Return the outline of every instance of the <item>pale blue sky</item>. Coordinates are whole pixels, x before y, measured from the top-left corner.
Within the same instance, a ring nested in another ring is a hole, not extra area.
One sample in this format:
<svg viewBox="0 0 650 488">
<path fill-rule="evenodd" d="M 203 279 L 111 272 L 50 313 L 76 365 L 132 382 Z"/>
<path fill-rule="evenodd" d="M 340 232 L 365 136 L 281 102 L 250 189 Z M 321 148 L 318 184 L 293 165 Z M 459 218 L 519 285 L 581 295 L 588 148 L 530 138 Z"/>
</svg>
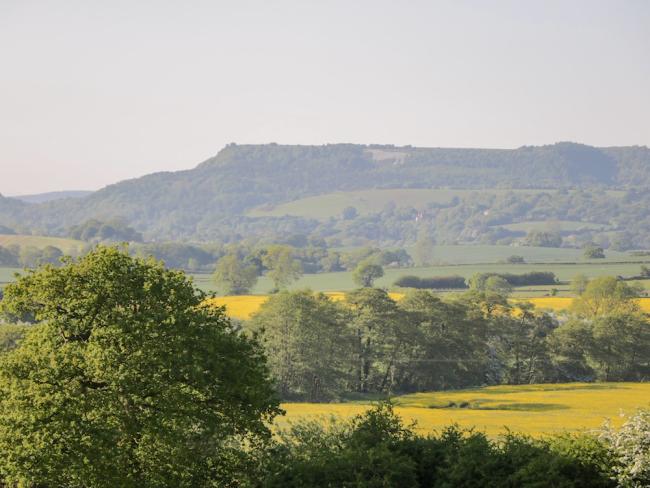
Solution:
<svg viewBox="0 0 650 488">
<path fill-rule="evenodd" d="M 91 1 L 0 0 L 0 193 L 7 195 L 67 189 L 95 189 L 118 180 L 157 171 L 189 168 L 216 153 L 226 142 L 319 144 L 337 142 L 412 144 L 422 146 L 507 147 L 569 140 L 596 145 L 650 145 L 650 0 L 472 1 L 245 1 Z"/>
</svg>

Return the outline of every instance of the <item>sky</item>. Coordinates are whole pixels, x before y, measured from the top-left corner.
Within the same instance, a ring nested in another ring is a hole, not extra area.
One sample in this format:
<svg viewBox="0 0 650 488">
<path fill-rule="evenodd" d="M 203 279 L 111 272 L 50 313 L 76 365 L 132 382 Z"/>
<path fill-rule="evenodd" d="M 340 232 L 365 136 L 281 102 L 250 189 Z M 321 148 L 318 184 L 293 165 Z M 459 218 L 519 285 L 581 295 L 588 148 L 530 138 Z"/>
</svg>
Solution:
<svg viewBox="0 0 650 488">
<path fill-rule="evenodd" d="M 650 145 L 650 1 L 644 0 L 474 0 L 430 1 L 336 0 L 235 0 L 231 1 L 105 0 L 0 0 L 0 194 L 15 195 L 62 190 L 93 190 L 118 181 L 158 171 L 189 169 L 218 152 L 227 143 L 321 144 L 343 142 L 445 147 L 516 147 L 570 140 L 599 146 Z"/>
</svg>

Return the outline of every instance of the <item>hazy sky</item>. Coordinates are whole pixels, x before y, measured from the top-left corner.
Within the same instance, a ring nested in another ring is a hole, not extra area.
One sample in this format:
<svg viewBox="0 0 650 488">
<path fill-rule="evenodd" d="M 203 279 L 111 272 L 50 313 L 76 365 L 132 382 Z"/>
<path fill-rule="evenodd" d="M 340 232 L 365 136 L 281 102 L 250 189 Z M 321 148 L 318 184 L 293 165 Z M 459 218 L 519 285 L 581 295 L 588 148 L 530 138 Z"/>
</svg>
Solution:
<svg viewBox="0 0 650 488">
<path fill-rule="evenodd" d="M 598 145 L 650 145 L 650 0 L 470 1 L 336 1 L 296 0 L 224 1 L 0 0 L 0 194 L 9 195 L 68 189 L 96 189 L 118 180 L 157 171 L 189 168 L 214 154 L 228 142 L 317 144 L 335 142 L 410 144 L 424 146 L 509 147 L 569 140 Z"/>
</svg>

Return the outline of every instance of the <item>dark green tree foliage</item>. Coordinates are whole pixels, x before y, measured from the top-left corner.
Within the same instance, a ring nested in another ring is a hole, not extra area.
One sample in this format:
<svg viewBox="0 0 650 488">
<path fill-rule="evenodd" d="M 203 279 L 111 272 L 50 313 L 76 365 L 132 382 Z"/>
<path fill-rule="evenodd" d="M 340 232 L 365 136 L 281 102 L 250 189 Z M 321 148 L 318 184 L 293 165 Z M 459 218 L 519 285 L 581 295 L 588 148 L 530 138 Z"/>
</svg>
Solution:
<svg viewBox="0 0 650 488">
<path fill-rule="evenodd" d="M 248 293 L 257 281 L 258 275 L 257 268 L 253 265 L 247 265 L 241 261 L 236 254 L 230 254 L 221 258 L 217 263 L 216 269 L 213 275 L 215 282 L 223 294 L 232 295 L 238 295 Z"/>
<path fill-rule="evenodd" d="M 90 219 L 82 224 L 74 226 L 70 229 L 68 234 L 71 238 L 91 242 L 142 242 L 142 235 L 134 229 L 118 219 L 105 222 L 95 219 Z"/>
<path fill-rule="evenodd" d="M 530 246 L 545 247 L 560 247 L 562 244 L 562 238 L 559 232 L 532 230 L 534 231 L 530 231 L 526 237 L 526 244 Z"/>
<path fill-rule="evenodd" d="M 587 259 L 604 259 L 605 255 L 604 250 L 600 247 L 594 246 L 590 246 L 585 249 L 584 253 L 584 257 Z"/>
<path fill-rule="evenodd" d="M 0 472 L 8 485 L 85 487 L 224 486 L 232 482 L 247 456 L 239 446 L 246 441 L 253 443 L 269 435 L 265 422 L 279 412 L 260 350 L 255 343 L 236 334 L 222 310 L 203 305 L 205 295 L 195 289 L 182 272 L 166 270 L 161 263 L 132 258 L 118 248 L 99 248 L 77 261 L 60 268 L 48 267 L 29 273 L 6 288 L 1 310 L 12 315 L 32 313 L 37 321 L 17 348 L 0 356 Z"/>
<path fill-rule="evenodd" d="M 399 303 L 399 307 L 403 314 L 402 327 L 411 332 L 399 362 L 400 368 L 396 376 L 399 389 L 409 391 L 420 391 L 462 387 L 484 383 L 487 364 L 487 343 L 488 323 L 478 311 L 460 301 L 445 302 L 430 292 L 424 291 L 414 291 L 407 294 Z"/>
<path fill-rule="evenodd" d="M 270 297 L 250 321 L 249 328 L 260 335 L 268 357 L 269 365 L 274 375 L 278 389 L 283 398 L 303 399 L 310 401 L 323 401 L 338 397 L 348 385 L 350 374 L 350 358 L 352 351 L 353 339 L 351 331 L 347 326 L 349 318 L 349 310 L 322 294 L 313 294 L 307 291 L 300 292 L 281 292 Z"/>
<path fill-rule="evenodd" d="M 410 275 L 399 277 L 394 283 L 395 286 L 407 288 L 426 289 L 464 289 L 469 287 L 462 276 L 442 276 L 426 278 Z"/>
<path fill-rule="evenodd" d="M 263 457 L 261 475 L 254 485 L 261 488 L 375 487 L 427 488 L 474 487 L 524 487 L 613 488 L 617 485 L 610 477 L 615 457 L 609 453 L 606 444 L 591 436 L 566 436 L 540 440 L 510 434 L 498 440 L 491 440 L 481 433 L 450 427 L 436 435 L 425 438 L 416 436 L 411 427 L 405 426 L 389 405 L 382 404 L 345 422 L 324 426 L 318 422 L 300 423 L 281 435 Z"/>
<path fill-rule="evenodd" d="M 370 259 L 363 261 L 355 268 L 353 275 L 353 281 L 358 285 L 362 287 L 372 287 L 375 281 L 383 276 L 384 272 L 382 266 Z"/>
</svg>

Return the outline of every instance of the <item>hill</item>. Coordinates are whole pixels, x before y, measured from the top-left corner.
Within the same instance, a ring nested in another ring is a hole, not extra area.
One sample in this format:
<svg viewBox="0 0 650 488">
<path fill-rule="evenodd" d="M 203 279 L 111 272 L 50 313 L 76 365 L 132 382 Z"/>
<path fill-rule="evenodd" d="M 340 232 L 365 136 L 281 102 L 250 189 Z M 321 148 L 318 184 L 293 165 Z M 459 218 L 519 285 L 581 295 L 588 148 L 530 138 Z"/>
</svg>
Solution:
<svg viewBox="0 0 650 488">
<path fill-rule="evenodd" d="M 28 203 L 40 203 L 58 200 L 66 198 L 81 198 L 92 193 L 91 191 L 57 191 L 53 192 L 49 192 L 36 194 L 11 196 L 13 198 Z"/>
<path fill-rule="evenodd" d="M 452 149 L 343 144 L 316 146 L 254 145 L 228 145 L 215 156 L 191 170 L 159 173 L 114 184 L 84 197 L 29 204 L 14 198 L 0 198 L 0 224 L 14 229 L 50 235 L 64 235 L 70 227 L 92 218 L 103 220 L 122 219 L 150 239 L 232 240 L 252 235 L 326 234 L 312 218 L 245 215 L 251 210 L 262 205 L 275 205 L 328 193 L 383 189 L 426 189 L 459 188 L 469 190 L 492 189 L 572 189 L 577 192 L 592 189 L 642 189 L 650 186 L 650 150 L 646 147 L 600 148 L 571 143 L 559 143 L 553 145 L 512 149 Z M 560 220 L 592 221 L 596 216 L 586 215 L 570 216 L 566 208 L 551 217 Z M 478 213 L 486 210 L 476 208 L 476 191 L 453 201 L 454 207 L 466 203 Z M 540 220 L 540 216 L 520 215 L 527 220 Z M 636 198 L 645 198 L 645 191 L 637 191 Z M 594 205 L 589 204 L 584 212 L 593 212 Z M 595 194 L 599 198 L 613 198 L 601 193 Z M 614 216 L 600 216 L 599 223 Z M 601 206 L 611 208 L 610 201 Z M 429 203 L 437 205 L 434 197 Z M 516 223 L 511 219 L 502 223 Z"/>
</svg>

